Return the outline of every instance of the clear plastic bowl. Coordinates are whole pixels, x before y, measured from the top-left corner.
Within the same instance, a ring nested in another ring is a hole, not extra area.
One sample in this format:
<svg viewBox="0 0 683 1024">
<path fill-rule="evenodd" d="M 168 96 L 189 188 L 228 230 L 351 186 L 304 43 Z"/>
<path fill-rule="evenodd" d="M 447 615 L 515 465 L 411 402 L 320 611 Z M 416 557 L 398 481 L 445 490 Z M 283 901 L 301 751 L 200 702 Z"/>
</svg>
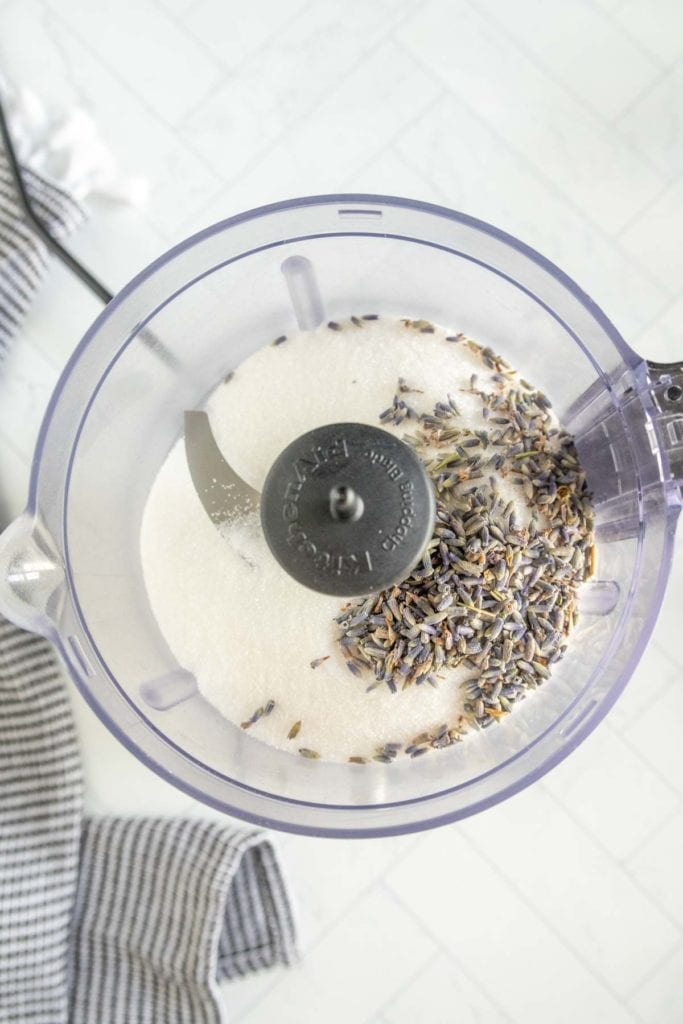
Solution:
<svg viewBox="0 0 683 1024">
<path fill-rule="evenodd" d="M 295 200 L 250 211 L 203 231 L 164 255 L 125 287 L 98 318 L 75 351 L 51 399 L 36 448 L 27 511 L 0 537 L 0 607 L 12 620 L 53 640 L 83 696 L 121 742 L 153 770 L 205 803 L 252 822 L 296 832 L 334 836 L 387 835 L 432 827 L 477 812 L 532 783 L 575 748 L 604 716 L 627 682 L 650 635 L 664 592 L 681 495 L 669 471 L 646 365 L 578 286 L 538 253 L 487 224 L 445 209 L 390 197 L 338 195 Z M 509 720 L 438 756 L 368 769 L 305 760 L 260 744 L 224 720 L 198 694 L 172 656 L 151 614 L 141 573 L 138 531 L 147 494 L 161 464 L 182 431 L 184 409 L 197 408 L 225 374 L 264 342 L 297 326 L 282 265 L 291 256 L 306 256 L 315 269 L 326 317 L 342 317 L 356 310 L 424 317 L 465 332 L 533 373 L 534 382 L 550 395 L 563 422 L 575 435 L 597 506 L 598 577 L 584 587 L 579 626 L 550 683 L 518 708 Z"/>
</svg>

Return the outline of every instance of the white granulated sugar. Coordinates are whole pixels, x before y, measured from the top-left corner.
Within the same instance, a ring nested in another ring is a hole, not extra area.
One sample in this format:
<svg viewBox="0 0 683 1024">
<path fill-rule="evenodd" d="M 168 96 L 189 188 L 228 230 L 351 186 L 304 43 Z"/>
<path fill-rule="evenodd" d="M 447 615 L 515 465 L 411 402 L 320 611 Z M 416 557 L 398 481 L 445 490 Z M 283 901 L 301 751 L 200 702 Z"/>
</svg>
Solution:
<svg viewBox="0 0 683 1024">
<path fill-rule="evenodd" d="M 162 467 L 150 493 L 143 520 L 141 543 L 144 574 L 151 606 L 162 632 L 179 663 L 195 675 L 201 692 L 224 717 L 238 724 L 271 699 L 276 708 L 250 729 L 254 738 L 295 753 L 299 747 L 314 749 L 325 759 L 346 761 L 350 755 L 365 755 L 387 742 L 407 742 L 417 733 L 454 719 L 462 705 L 461 670 L 445 672 L 437 689 L 421 685 L 393 695 L 384 685 L 367 694 L 368 678 L 351 675 L 337 641 L 338 629 L 333 620 L 345 602 L 307 590 L 287 575 L 271 554 L 262 535 L 257 513 L 220 533 L 210 521 L 192 485 L 181 440 Z M 345 321 L 343 330 L 319 329 L 290 336 L 282 345 L 263 347 L 238 368 L 232 380 L 216 389 L 207 406 L 213 431 L 228 463 L 259 491 L 272 464 L 286 445 L 311 428 L 338 421 L 356 421 L 378 426 L 378 414 L 392 403 L 399 376 L 424 393 L 407 396 L 420 412 L 428 412 L 450 392 L 458 402 L 459 423 L 474 429 L 484 426 L 481 401 L 468 391 L 471 375 L 477 373 L 481 388 L 492 387 L 490 371 L 467 345 L 445 342 L 446 331 L 437 327 L 432 335 L 406 328 L 401 320 L 381 319 L 356 329 Z M 515 500 L 520 522 L 528 522 L 529 510 L 502 478 L 500 493 Z M 294 741 L 286 739 L 289 728 L 301 719 L 301 731 Z M 389 429 L 401 436 L 411 422 Z M 327 656 L 328 660 L 312 670 L 310 661 Z"/>
<path fill-rule="evenodd" d="M 342 331 L 334 331 L 323 326 L 314 331 L 289 336 L 284 344 L 259 350 L 237 369 L 234 379 L 215 391 L 207 406 L 215 437 L 228 462 L 249 484 L 260 489 L 271 466 L 284 447 L 305 432 L 326 423 L 353 421 L 379 426 L 378 414 L 392 403 L 399 375 L 424 393 L 413 398 L 421 411 L 431 411 L 435 402 L 468 387 L 471 375 L 476 372 L 484 384 L 494 371 L 487 371 L 478 356 L 463 345 L 444 342 L 447 331 L 437 328 L 432 336 L 405 328 L 401 320 L 381 319 L 356 330 L 346 322 Z M 464 424 L 482 427 L 481 402 L 474 395 L 462 392 L 456 396 Z"/>
</svg>

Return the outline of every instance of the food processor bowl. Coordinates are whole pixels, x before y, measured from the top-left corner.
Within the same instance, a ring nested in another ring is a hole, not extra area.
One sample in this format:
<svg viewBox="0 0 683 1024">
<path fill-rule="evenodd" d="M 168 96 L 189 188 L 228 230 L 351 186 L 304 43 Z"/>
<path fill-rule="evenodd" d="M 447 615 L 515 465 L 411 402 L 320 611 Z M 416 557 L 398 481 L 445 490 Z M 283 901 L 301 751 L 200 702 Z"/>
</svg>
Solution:
<svg viewBox="0 0 683 1024">
<path fill-rule="evenodd" d="M 596 305 L 554 265 L 518 240 L 469 216 L 427 204 L 383 196 L 337 195 L 292 200 L 250 211 L 204 230 L 158 259 L 120 292 L 91 327 L 71 358 L 49 403 L 37 444 L 27 509 L 0 537 L 0 610 L 19 625 L 47 636 L 57 647 L 77 687 L 104 723 L 144 763 L 189 794 L 232 815 L 273 828 L 324 836 L 378 836 L 428 828 L 472 814 L 531 784 L 576 747 L 605 715 L 627 682 L 650 636 L 664 593 L 681 499 L 683 415 L 675 367 L 653 367 L 631 349 Z M 574 434 L 596 506 L 596 573 L 581 589 L 580 616 L 566 655 L 547 683 L 504 722 L 430 758 L 363 767 L 306 760 L 262 744 L 221 717 L 199 694 L 194 679 L 173 657 L 150 608 L 142 575 L 139 538 L 142 514 L 151 485 L 169 451 L 182 434 L 184 410 L 199 408 L 216 385 L 246 357 L 281 334 L 356 312 L 420 317 L 452 327 L 495 349 L 549 395 L 564 426 Z"/>
</svg>

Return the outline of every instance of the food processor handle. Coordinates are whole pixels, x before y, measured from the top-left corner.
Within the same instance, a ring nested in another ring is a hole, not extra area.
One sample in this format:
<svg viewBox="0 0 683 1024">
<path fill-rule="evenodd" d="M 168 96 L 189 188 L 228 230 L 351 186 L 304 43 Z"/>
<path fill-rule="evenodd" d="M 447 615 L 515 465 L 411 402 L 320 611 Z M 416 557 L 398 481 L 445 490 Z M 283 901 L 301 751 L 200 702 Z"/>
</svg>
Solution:
<svg viewBox="0 0 683 1024">
<path fill-rule="evenodd" d="M 683 488 L 683 361 L 668 363 L 648 361 L 647 367 L 653 401 L 658 411 L 657 422 L 668 461 L 672 478 Z"/>
</svg>

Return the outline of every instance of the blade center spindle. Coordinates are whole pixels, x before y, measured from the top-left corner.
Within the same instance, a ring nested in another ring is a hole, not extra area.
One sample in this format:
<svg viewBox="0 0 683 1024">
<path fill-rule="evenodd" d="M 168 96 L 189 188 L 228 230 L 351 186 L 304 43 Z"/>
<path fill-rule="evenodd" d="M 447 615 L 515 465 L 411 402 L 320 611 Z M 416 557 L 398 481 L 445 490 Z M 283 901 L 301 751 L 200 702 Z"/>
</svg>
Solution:
<svg viewBox="0 0 683 1024">
<path fill-rule="evenodd" d="M 349 486 L 342 484 L 334 487 L 330 490 L 329 499 L 330 514 L 334 519 L 356 521 L 362 516 L 364 509 L 364 503 L 361 497 Z"/>
</svg>

